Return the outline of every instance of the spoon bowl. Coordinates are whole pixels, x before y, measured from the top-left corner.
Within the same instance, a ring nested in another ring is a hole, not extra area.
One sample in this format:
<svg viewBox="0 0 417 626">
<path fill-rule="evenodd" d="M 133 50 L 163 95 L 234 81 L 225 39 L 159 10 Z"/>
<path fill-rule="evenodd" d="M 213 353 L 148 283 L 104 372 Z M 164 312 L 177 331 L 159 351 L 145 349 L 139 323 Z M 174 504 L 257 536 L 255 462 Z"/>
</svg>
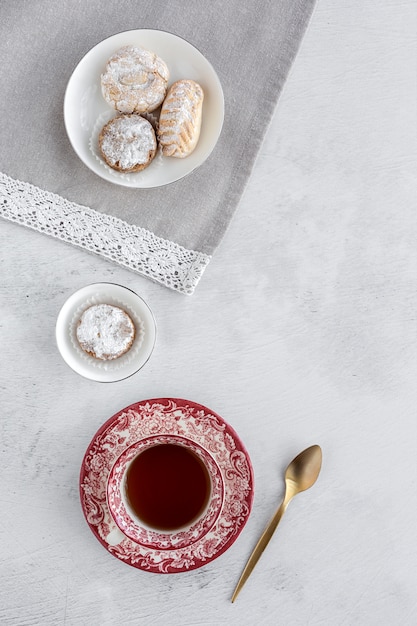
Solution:
<svg viewBox="0 0 417 626">
<path fill-rule="evenodd" d="M 322 456 L 321 448 L 317 445 L 313 445 L 303 451 L 293 459 L 286 469 L 285 475 L 286 489 L 292 488 L 295 495 L 312 487 L 316 481 L 321 470 Z"/>
</svg>

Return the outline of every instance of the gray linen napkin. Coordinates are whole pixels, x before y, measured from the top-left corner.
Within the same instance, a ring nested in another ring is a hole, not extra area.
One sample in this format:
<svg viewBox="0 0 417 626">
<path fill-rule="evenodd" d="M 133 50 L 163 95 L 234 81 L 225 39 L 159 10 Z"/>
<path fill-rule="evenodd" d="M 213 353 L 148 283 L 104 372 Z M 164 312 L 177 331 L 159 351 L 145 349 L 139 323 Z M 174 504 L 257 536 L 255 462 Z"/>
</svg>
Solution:
<svg viewBox="0 0 417 626">
<path fill-rule="evenodd" d="M 94 252 L 184 293 L 192 293 L 206 266 L 224 234 L 237 206 L 313 8 L 314 0 L 237 0 L 204 2 L 189 0 L 120 0 L 116 3 L 72 0 L 62 3 L 39 0 L 15 2 L 10 1 L 0 4 L 0 102 L 1 136 L 0 177 L 0 213 L 3 217 Z M 225 119 L 220 139 L 207 161 L 188 176 L 165 187 L 150 189 L 133 189 L 115 185 L 99 177 L 83 164 L 72 149 L 65 131 L 62 109 L 66 85 L 76 65 L 90 49 L 105 38 L 122 31 L 143 28 L 165 30 L 186 39 L 206 57 L 215 69 L 222 84 L 225 100 Z"/>
</svg>

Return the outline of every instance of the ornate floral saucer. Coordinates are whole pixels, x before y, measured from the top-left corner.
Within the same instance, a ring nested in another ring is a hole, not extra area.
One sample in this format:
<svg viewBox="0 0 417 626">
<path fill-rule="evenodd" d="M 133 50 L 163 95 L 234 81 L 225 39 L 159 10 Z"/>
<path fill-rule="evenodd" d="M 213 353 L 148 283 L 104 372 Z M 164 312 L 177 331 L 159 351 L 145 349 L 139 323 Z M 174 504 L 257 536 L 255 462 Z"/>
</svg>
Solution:
<svg viewBox="0 0 417 626">
<path fill-rule="evenodd" d="M 220 416 L 201 405 L 188 400 L 168 398 L 139 401 L 120 411 L 108 420 L 96 433 L 87 449 L 82 464 L 80 476 L 80 495 L 82 508 L 87 522 L 94 535 L 113 556 L 136 568 L 155 573 L 178 573 L 202 567 L 222 554 L 234 543 L 248 519 L 253 501 L 253 471 L 249 455 L 236 433 Z M 190 545 L 182 545 L 174 549 L 157 549 L 137 543 L 121 535 L 110 513 L 106 498 L 108 477 L 115 462 L 126 449 L 136 442 L 156 435 L 175 435 L 189 439 L 208 451 L 220 469 L 224 483 L 223 507 L 215 522 L 204 535 Z"/>
</svg>

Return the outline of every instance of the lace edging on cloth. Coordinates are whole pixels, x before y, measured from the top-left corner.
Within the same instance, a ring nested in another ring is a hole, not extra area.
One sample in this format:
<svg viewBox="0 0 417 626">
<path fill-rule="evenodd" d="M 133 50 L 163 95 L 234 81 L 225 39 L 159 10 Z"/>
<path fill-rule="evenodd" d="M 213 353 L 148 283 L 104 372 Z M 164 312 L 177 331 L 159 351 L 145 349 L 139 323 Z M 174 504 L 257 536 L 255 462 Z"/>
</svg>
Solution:
<svg viewBox="0 0 417 626">
<path fill-rule="evenodd" d="M 10 221 L 15 222 L 87 250 L 110 260 L 182 293 L 192 294 L 211 257 L 205 254 L 184 248 L 173 242 L 159 237 L 144 228 L 129 224 L 117 218 L 69 201 L 58 195 L 41 189 L 29 183 L 18 181 L 0 172 L 0 216 Z"/>
</svg>

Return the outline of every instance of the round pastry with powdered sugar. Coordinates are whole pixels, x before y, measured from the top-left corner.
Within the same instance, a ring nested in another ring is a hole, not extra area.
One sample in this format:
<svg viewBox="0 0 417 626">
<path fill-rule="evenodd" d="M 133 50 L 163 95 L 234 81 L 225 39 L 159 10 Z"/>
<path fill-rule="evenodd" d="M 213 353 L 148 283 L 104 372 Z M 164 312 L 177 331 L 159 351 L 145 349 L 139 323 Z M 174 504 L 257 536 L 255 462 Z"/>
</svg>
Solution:
<svg viewBox="0 0 417 626">
<path fill-rule="evenodd" d="M 76 336 L 79 344 L 83 351 L 94 358 L 106 361 L 117 359 L 130 350 L 135 338 L 135 326 L 131 318 L 124 310 L 119 307 L 107 304 L 98 304 L 91 306 L 84 311 L 78 323 L 76 330 Z"/>
<path fill-rule="evenodd" d="M 154 53 L 140 47 L 129 45 L 121 48 L 112 55 L 107 62 L 104 72 L 101 76 L 101 84 L 103 97 L 113 108 L 122 113 L 142 113 L 154 111 L 163 101 L 165 97 L 169 75 L 168 67 L 163 60 Z"/>
<path fill-rule="evenodd" d="M 151 123 L 139 115 L 134 114 L 130 115 L 122 115 L 114 118 L 104 125 L 99 136 L 99 146 L 101 154 L 106 163 L 112 168 L 118 171 L 125 172 L 137 172 L 147 167 L 151 162 L 155 156 L 157 148 L 157 143 L 154 129 Z"/>
</svg>

